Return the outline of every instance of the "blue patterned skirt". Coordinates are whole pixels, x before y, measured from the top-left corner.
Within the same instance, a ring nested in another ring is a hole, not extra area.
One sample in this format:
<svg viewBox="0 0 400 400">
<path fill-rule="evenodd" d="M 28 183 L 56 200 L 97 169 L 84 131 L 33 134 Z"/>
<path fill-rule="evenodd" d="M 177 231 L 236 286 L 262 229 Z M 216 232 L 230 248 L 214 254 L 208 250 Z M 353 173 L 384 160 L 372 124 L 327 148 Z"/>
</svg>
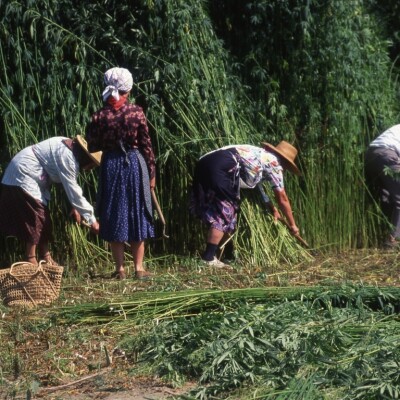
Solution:
<svg viewBox="0 0 400 400">
<path fill-rule="evenodd" d="M 100 172 L 96 209 L 100 224 L 99 237 L 109 242 L 137 242 L 154 237 L 153 215 L 150 192 L 150 185 L 148 171 L 143 157 L 136 148 L 125 154 L 120 150 L 105 152 L 102 157 Z"/>
</svg>

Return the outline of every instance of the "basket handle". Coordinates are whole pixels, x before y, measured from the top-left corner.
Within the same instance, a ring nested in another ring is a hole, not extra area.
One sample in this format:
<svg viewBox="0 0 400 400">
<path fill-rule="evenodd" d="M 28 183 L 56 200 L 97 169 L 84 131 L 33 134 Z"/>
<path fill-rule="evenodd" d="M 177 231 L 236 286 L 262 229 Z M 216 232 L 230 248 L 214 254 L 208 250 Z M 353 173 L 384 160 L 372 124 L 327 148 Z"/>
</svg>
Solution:
<svg viewBox="0 0 400 400">
<path fill-rule="evenodd" d="M 57 292 L 53 284 L 49 279 L 47 275 L 45 273 L 43 269 L 42 264 L 46 264 L 47 262 L 45 260 L 41 260 L 38 265 L 37 273 L 39 270 L 50 286 L 55 296 L 57 296 Z"/>
<path fill-rule="evenodd" d="M 13 275 L 12 271 L 13 267 L 18 266 L 16 265 L 26 264 L 30 264 L 34 266 L 34 264 L 28 262 L 22 261 L 21 262 L 17 262 L 13 263 L 10 267 L 9 273 L 10 275 L 15 277 L 15 275 Z M 40 265 L 36 266 L 39 267 L 39 266 Z"/>
</svg>

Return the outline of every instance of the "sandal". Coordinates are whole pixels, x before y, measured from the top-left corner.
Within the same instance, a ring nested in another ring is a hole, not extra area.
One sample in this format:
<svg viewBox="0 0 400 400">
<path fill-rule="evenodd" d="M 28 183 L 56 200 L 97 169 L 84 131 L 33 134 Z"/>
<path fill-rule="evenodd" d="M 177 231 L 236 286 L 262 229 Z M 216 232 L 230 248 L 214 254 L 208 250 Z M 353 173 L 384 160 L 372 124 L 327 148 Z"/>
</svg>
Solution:
<svg viewBox="0 0 400 400">
<path fill-rule="evenodd" d="M 139 280 L 146 280 L 151 279 L 152 275 L 150 272 L 146 271 L 136 271 L 135 274 L 135 278 Z"/>
<path fill-rule="evenodd" d="M 48 264 L 54 266 L 59 266 L 59 264 L 53 259 L 52 258 L 50 252 L 48 252 L 39 258 L 41 259 L 39 260 L 43 260 Z"/>
<path fill-rule="evenodd" d="M 125 280 L 126 278 L 126 276 L 125 271 L 115 271 L 111 274 L 111 278 L 114 278 L 118 280 Z"/>
</svg>

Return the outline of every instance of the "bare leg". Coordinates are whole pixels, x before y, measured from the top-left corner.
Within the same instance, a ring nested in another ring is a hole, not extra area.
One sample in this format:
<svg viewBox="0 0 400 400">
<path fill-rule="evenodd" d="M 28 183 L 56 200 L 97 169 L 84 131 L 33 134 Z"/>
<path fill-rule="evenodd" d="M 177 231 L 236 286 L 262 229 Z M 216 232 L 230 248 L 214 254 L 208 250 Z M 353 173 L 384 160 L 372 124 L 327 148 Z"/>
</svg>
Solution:
<svg viewBox="0 0 400 400">
<path fill-rule="evenodd" d="M 220 242 L 224 236 L 224 232 L 221 231 L 214 228 L 210 228 L 207 235 L 207 243 L 216 244 L 214 245 L 219 245 Z"/>
<path fill-rule="evenodd" d="M 115 265 L 116 271 L 115 269 L 116 274 L 119 279 L 123 279 L 126 277 L 124 267 L 124 243 L 120 242 L 110 242 L 110 244 L 111 250 Z"/>
<path fill-rule="evenodd" d="M 216 253 L 218 249 L 218 246 L 224 236 L 224 232 L 223 232 L 212 227 L 210 227 L 208 231 L 205 250 L 202 255 L 202 259 L 206 261 L 210 261 L 214 260 Z"/>
<path fill-rule="evenodd" d="M 144 271 L 143 262 L 145 249 L 145 245 L 144 241 L 139 241 L 141 242 L 132 242 L 131 245 L 133 259 L 135 267 L 135 271 Z"/>
<path fill-rule="evenodd" d="M 131 242 L 131 244 L 132 254 L 135 266 L 135 277 L 138 279 L 146 279 L 151 278 L 152 274 L 144 270 L 143 263 L 144 256 L 145 250 L 145 244 L 144 240 L 139 242 Z"/>
<path fill-rule="evenodd" d="M 36 244 L 35 244 L 31 242 L 27 242 L 26 244 L 25 251 L 26 255 L 25 256 L 27 261 L 35 265 L 39 264 L 38 263 L 36 256 Z"/>
<path fill-rule="evenodd" d="M 49 250 L 49 243 L 47 242 L 43 242 L 45 243 L 39 243 L 37 247 L 38 247 L 39 257 L 40 260 L 43 260 L 52 265 L 58 265 L 58 263 L 53 259 Z"/>
<path fill-rule="evenodd" d="M 223 239 L 226 241 L 227 234 L 221 231 L 214 228 L 210 227 L 207 236 L 207 241 L 205 250 L 201 256 L 202 260 L 206 262 L 206 264 L 212 267 L 217 268 L 227 268 L 231 269 L 230 266 L 220 261 L 216 256 L 218 249 L 220 243 L 224 244 Z"/>
</svg>

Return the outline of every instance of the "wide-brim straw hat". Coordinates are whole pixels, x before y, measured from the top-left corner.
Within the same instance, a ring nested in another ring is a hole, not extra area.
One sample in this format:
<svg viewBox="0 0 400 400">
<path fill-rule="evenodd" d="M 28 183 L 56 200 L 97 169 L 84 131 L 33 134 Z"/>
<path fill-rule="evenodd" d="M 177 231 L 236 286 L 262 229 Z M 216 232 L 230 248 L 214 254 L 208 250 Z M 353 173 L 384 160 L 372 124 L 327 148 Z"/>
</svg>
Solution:
<svg viewBox="0 0 400 400">
<path fill-rule="evenodd" d="M 86 141 L 81 135 L 77 135 L 76 138 L 76 139 L 79 144 L 84 150 L 93 162 L 98 166 L 100 165 L 102 155 L 102 151 L 94 152 L 92 153 L 88 151 L 88 146 Z"/>
<path fill-rule="evenodd" d="M 296 148 L 289 143 L 285 141 L 281 141 L 276 147 L 268 143 L 262 143 L 262 146 L 268 151 L 275 153 L 281 157 L 287 162 L 287 166 L 290 171 L 296 175 L 302 175 L 295 163 L 295 159 L 298 152 Z"/>
</svg>

